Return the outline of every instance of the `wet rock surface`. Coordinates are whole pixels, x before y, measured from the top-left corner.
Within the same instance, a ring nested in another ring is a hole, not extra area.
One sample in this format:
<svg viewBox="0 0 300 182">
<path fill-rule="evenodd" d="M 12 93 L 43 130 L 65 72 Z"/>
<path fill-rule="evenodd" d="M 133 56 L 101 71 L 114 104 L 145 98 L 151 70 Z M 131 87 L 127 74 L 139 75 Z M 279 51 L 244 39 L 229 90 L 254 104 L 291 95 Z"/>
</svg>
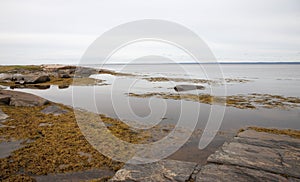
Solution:
<svg viewBox="0 0 300 182">
<path fill-rule="evenodd" d="M 49 101 L 43 98 L 36 96 L 32 94 L 15 91 L 5 90 L 0 90 L 0 104 L 2 104 L 14 106 L 21 106 L 25 107 L 38 106 L 42 106 L 48 103 L 49 103 Z"/>
<path fill-rule="evenodd" d="M 281 135 L 263 132 L 259 132 L 252 130 L 247 130 L 240 133 L 229 143 L 225 143 L 222 148 L 217 151 L 208 158 L 208 164 L 201 169 L 200 173 L 196 176 L 196 181 L 211 181 L 212 179 L 215 181 L 228 181 L 237 179 L 241 179 L 241 181 L 287 181 L 300 180 L 300 140 L 286 135 Z"/>
<path fill-rule="evenodd" d="M 268 132 L 261 132 L 250 129 L 247 130 L 240 133 L 235 137 L 229 143 L 225 143 L 222 147 L 209 157 L 206 164 L 202 166 L 195 163 L 185 162 L 181 161 L 165 160 L 150 164 L 138 165 L 127 165 L 117 172 L 111 181 L 202 181 L 275 181 L 300 181 L 300 139 L 286 135 L 275 134 Z"/>
<path fill-rule="evenodd" d="M 197 164 L 192 162 L 187 162 L 171 160 L 161 160 L 161 161 L 153 163 L 136 165 L 130 164 L 125 165 L 122 169 L 119 170 L 111 180 L 112 181 L 154 181 L 152 182 L 161 181 L 185 181 L 189 180 L 190 176 L 193 172 Z"/>
</svg>

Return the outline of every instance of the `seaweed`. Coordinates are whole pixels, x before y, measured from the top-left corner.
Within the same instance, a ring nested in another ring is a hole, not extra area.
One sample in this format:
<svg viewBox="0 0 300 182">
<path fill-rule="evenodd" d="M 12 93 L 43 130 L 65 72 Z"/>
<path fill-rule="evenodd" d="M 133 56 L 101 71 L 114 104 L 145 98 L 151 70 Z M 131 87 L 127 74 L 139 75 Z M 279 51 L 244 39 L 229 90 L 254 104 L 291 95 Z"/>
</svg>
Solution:
<svg viewBox="0 0 300 182">
<path fill-rule="evenodd" d="M 52 114 L 47 115 L 39 112 L 47 106 L 37 107 L 26 107 L 0 106 L 4 113 L 10 116 L 4 123 L 6 127 L 0 128 L 0 135 L 3 140 L 17 140 L 21 139 L 27 141 L 23 143 L 24 147 L 16 150 L 8 157 L 0 159 L 0 178 L 5 179 L 17 174 L 31 175 L 45 175 L 51 173 L 61 173 L 75 171 L 80 171 L 95 168 L 103 168 L 113 170 L 119 170 L 123 165 L 123 163 L 114 161 L 98 152 L 86 139 L 81 132 L 77 124 L 73 109 L 62 105 L 56 104 L 69 112 L 56 116 Z M 133 143 L 139 143 L 146 139 L 148 135 L 137 132 L 131 132 L 130 128 L 118 120 L 102 115 L 97 115 L 106 123 L 114 123 L 108 128 L 114 135 L 125 141 Z M 44 126 L 40 123 L 51 123 L 51 125 Z M 81 111 L 83 115 L 88 112 Z M 81 155 L 83 153 L 88 155 Z"/>
</svg>

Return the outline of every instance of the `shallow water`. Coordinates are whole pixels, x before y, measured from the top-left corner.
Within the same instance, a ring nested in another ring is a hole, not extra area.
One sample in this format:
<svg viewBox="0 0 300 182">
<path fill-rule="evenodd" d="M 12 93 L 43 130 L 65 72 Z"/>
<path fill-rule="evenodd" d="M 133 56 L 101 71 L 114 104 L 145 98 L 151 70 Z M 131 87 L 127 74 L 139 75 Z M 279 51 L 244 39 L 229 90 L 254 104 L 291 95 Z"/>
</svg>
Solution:
<svg viewBox="0 0 300 182">
<path fill-rule="evenodd" d="M 190 101 L 163 99 L 154 97 L 148 98 L 142 98 L 128 97 L 128 93 L 168 92 L 175 94 L 174 85 L 184 83 L 166 82 L 150 82 L 142 78 L 155 76 L 164 77 L 191 78 L 202 78 L 207 79 L 204 72 L 200 70 L 198 65 L 182 65 L 184 69 L 175 65 L 146 65 L 148 66 L 134 65 L 128 66 L 122 70 L 120 65 L 110 65 L 105 68 L 136 74 L 140 76 L 126 77 L 117 77 L 110 75 L 93 75 L 92 77 L 104 80 L 107 85 L 97 86 L 71 86 L 68 88 L 60 89 L 56 86 L 52 86 L 45 90 L 22 89 L 20 90 L 38 95 L 52 101 L 108 115 L 122 120 L 128 124 L 132 121 L 139 122 L 148 126 L 153 126 L 161 122 L 164 124 L 177 124 L 180 117 L 185 126 L 191 126 L 197 121 L 196 130 L 203 130 L 206 126 L 211 110 L 211 105 L 198 103 Z M 211 85 L 203 84 L 207 88 L 204 90 L 183 92 L 186 93 L 210 93 L 213 88 L 215 95 L 224 95 L 224 87 L 227 95 L 255 93 L 300 97 L 300 65 L 220 65 L 225 78 L 235 78 L 251 80 L 245 83 L 231 83 L 224 85 Z M 197 148 L 201 134 L 193 135 L 189 141 L 181 149 L 171 156 L 171 158 L 181 160 L 203 162 L 207 157 L 210 154 L 225 141 L 230 139 L 239 129 L 248 126 L 254 126 L 300 129 L 300 112 L 298 108 L 288 110 L 259 108 L 254 110 L 246 109 L 239 109 L 231 107 L 226 107 L 220 130 L 224 134 L 219 134 L 207 148 L 201 151 Z M 221 78 L 219 73 L 211 72 L 209 79 L 217 80 Z M 216 71 L 213 65 L 206 65 L 206 71 Z M 217 106 L 222 110 L 222 106 Z M 213 115 L 217 113 L 211 113 Z"/>
</svg>

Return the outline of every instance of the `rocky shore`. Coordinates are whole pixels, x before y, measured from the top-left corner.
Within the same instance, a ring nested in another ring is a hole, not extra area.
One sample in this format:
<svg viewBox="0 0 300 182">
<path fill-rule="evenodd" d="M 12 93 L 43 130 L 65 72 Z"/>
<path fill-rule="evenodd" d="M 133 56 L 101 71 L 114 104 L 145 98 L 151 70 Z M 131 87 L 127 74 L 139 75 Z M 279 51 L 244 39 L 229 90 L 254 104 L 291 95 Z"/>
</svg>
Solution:
<svg viewBox="0 0 300 182">
<path fill-rule="evenodd" d="M 109 74 L 119 76 L 130 76 L 130 74 L 120 73 L 108 70 L 102 69 L 98 70 L 98 69 L 77 66 L 55 65 L 42 65 L 40 66 L 0 66 L 0 85 L 6 86 L 10 86 L 12 88 L 46 88 L 51 85 L 57 85 L 61 88 L 69 87 L 67 86 L 72 85 L 96 85 L 101 83 L 101 80 L 97 79 L 90 78 L 91 75 L 96 74 Z"/>
<path fill-rule="evenodd" d="M 224 144 L 222 147 L 209 157 L 206 164 L 202 166 L 196 163 L 170 160 L 163 160 L 155 163 L 139 165 L 133 165 L 127 164 L 115 174 L 111 181 L 182 181 L 229 181 L 300 181 L 300 132 L 298 131 L 255 128 L 249 128 L 240 132 L 229 142 Z"/>
<path fill-rule="evenodd" d="M 114 161 L 98 152 L 85 138 L 77 123 L 74 113 L 75 109 L 61 104 L 55 103 L 32 94 L 17 91 L 5 90 L 0 88 L 0 181 L 62 181 L 66 180 L 89 181 L 231 181 L 278 181 L 300 181 L 300 131 L 292 130 L 283 130 L 252 127 L 240 131 L 231 141 L 227 142 L 219 149 L 208 157 L 206 164 L 165 159 L 155 163 L 140 165 L 129 165 Z M 44 65 L 40 66 L 0 66 L 0 85 L 7 86 L 11 88 L 31 88 L 46 89 L 55 84 L 60 88 L 66 88 L 70 85 L 94 85 L 101 84 L 101 80 L 90 78 L 92 74 L 108 74 L 118 76 L 135 76 L 130 74 L 120 73 L 108 70 L 97 70 L 92 68 L 58 65 Z M 210 104 L 225 103 L 229 106 L 241 109 L 255 109 L 259 107 L 287 109 L 298 108 L 300 103 L 299 98 L 262 94 L 237 95 L 225 97 L 218 97 L 210 95 L 197 95 L 184 93 L 185 91 L 206 89 L 201 84 L 217 84 L 213 81 L 197 79 L 188 80 L 171 79 L 170 81 L 179 82 L 183 81 L 198 85 L 178 84 L 172 89 L 183 94 L 154 93 L 140 94 L 129 93 L 129 96 L 142 98 L 155 96 L 165 99 L 186 100 Z M 125 141 L 136 144 L 156 141 L 155 138 L 161 138 L 161 132 L 154 137 L 156 130 L 163 131 L 165 136 L 172 128 L 164 129 L 158 128 L 148 131 L 141 131 L 131 128 L 119 120 L 100 114 L 96 116 L 101 119 L 113 135 Z M 89 119 L 91 124 L 99 121 L 93 119 L 88 111 L 75 110 L 81 117 Z M 168 78 L 158 77 L 145 79 L 151 82 L 161 81 L 159 82 L 169 81 Z M 248 82 L 248 80 L 226 80 L 226 82 L 237 82 L 241 83 Z M 102 132 L 99 136 L 104 137 Z"/>
<path fill-rule="evenodd" d="M 109 178 L 124 165 L 122 163 L 113 161 L 101 154 L 89 144 L 81 132 L 77 124 L 73 108 L 52 102 L 32 94 L 8 90 L 0 90 L 0 181 L 36 181 L 37 178 L 40 181 L 46 180 L 46 181 L 58 179 L 70 179 L 73 174 L 77 179 L 88 180 L 95 179 L 100 180 Z M 98 115 L 101 120 L 108 125 L 111 133 L 125 141 L 130 142 L 137 143 L 141 142 L 145 139 L 143 133 L 133 131 L 119 120 L 102 115 Z M 78 111 L 77 113 L 82 114 L 82 117 L 89 116 L 88 111 Z"/>
<path fill-rule="evenodd" d="M 71 176 L 75 176 L 79 179 L 85 180 L 94 179 L 98 181 L 209 181 L 229 181 L 237 179 L 244 181 L 300 181 L 300 132 L 293 130 L 283 130 L 259 128 L 254 127 L 242 130 L 229 142 L 225 144 L 207 159 L 207 163 L 203 165 L 192 162 L 176 161 L 167 159 L 155 163 L 140 165 L 134 165 L 118 163 L 102 155 L 91 146 L 82 135 L 77 125 L 71 108 L 48 101 L 35 95 L 14 91 L 0 90 L 1 101 L 0 110 L 0 119 L 1 123 L 0 130 L 0 149 L 0 179 L 4 181 L 19 180 L 33 181 L 37 180 L 41 181 L 71 179 Z M 103 121 L 107 123 L 112 133 L 123 139 L 134 143 L 143 142 L 142 132 L 130 132 L 129 128 L 120 121 L 104 116 L 100 116 Z"/>
</svg>

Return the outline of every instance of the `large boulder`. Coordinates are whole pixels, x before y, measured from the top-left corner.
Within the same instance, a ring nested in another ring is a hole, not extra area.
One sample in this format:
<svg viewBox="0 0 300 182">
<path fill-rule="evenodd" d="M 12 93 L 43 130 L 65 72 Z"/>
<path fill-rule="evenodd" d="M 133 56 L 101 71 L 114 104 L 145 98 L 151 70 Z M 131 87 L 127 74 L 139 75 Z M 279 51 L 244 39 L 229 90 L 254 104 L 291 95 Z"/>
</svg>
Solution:
<svg viewBox="0 0 300 182">
<path fill-rule="evenodd" d="M 49 101 L 45 99 L 38 96 L 36 96 L 32 94 L 15 91 L 5 90 L 0 90 L 0 96 L 5 98 L 5 97 L 10 99 L 8 104 L 12 106 L 22 106 L 27 107 L 38 106 L 42 106 L 48 103 L 49 103 Z"/>
<path fill-rule="evenodd" d="M 26 82 L 24 83 L 31 83 L 35 84 L 40 83 L 44 83 L 50 81 L 50 77 L 47 75 L 30 75 L 24 78 L 28 79 L 24 81 Z"/>
<path fill-rule="evenodd" d="M 13 76 L 12 81 L 15 81 L 16 83 L 25 84 L 31 84 L 44 83 L 48 81 L 50 81 L 50 77 L 48 75 L 38 74 L 21 75 L 18 74 L 17 76 Z"/>
</svg>

